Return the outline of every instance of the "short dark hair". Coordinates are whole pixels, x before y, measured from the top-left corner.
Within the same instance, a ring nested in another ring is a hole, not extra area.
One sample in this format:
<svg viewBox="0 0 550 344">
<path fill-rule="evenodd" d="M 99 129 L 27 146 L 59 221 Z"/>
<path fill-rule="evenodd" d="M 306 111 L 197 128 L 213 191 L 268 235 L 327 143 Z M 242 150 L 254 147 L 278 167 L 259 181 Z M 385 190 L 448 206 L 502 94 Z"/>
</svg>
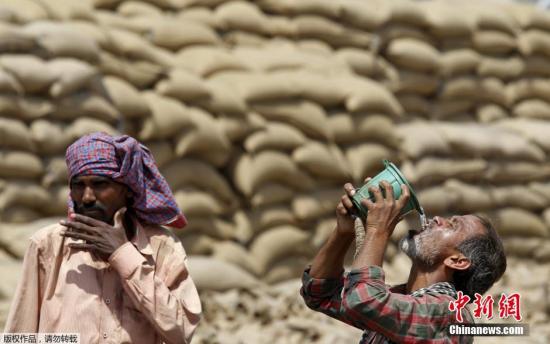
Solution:
<svg viewBox="0 0 550 344">
<path fill-rule="evenodd" d="M 465 270 L 457 270 L 453 275 L 453 282 L 457 291 L 461 291 L 473 300 L 475 296 L 475 293 L 484 294 L 495 282 L 499 280 L 506 270 L 507 263 L 503 245 L 493 225 L 489 219 L 479 215 L 475 215 L 486 229 L 486 234 L 468 238 L 458 245 L 457 249 L 471 261 L 471 266 Z"/>
</svg>

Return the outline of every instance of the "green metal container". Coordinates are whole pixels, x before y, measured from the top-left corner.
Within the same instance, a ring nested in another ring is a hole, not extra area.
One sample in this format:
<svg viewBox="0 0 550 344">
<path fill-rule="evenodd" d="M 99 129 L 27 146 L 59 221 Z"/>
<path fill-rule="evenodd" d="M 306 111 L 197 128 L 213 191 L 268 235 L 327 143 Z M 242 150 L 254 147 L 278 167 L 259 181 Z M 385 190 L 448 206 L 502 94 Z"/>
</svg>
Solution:
<svg viewBox="0 0 550 344">
<path fill-rule="evenodd" d="M 393 188 L 394 198 L 397 200 L 402 194 L 401 185 L 403 184 L 407 185 L 410 191 L 410 199 L 402 210 L 400 215 L 404 215 L 414 210 L 416 210 L 420 215 L 424 215 L 424 212 L 418 201 L 413 189 L 401 172 L 394 164 L 387 160 L 383 160 L 385 169 L 375 176 L 369 182 L 358 189 L 351 199 L 356 209 L 356 215 L 362 218 L 366 218 L 369 210 L 361 204 L 361 199 L 368 198 L 374 202 L 375 200 L 374 195 L 369 192 L 367 188 L 374 186 L 380 187 L 383 195 L 385 196 L 385 190 L 379 183 L 384 180 L 390 183 Z"/>
</svg>

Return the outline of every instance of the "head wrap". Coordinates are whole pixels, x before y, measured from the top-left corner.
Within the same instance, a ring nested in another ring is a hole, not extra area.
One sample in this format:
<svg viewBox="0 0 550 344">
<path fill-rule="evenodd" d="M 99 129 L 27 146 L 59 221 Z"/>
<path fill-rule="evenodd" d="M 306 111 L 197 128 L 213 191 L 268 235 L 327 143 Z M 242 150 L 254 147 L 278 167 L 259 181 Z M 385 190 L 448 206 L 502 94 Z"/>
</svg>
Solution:
<svg viewBox="0 0 550 344">
<path fill-rule="evenodd" d="M 96 132 L 82 137 L 69 146 L 66 152 L 66 161 L 69 173 L 69 180 L 76 176 L 85 175 L 99 175 L 108 177 L 129 187 L 134 195 L 134 201 L 132 207 L 139 219 L 146 223 L 182 228 L 187 224 L 187 220 L 177 205 L 168 184 L 165 179 L 160 173 L 150 152 L 146 147 L 130 136 L 126 135 L 114 137 L 102 132 Z M 73 204 L 69 198 L 69 212 L 73 212 Z"/>
</svg>

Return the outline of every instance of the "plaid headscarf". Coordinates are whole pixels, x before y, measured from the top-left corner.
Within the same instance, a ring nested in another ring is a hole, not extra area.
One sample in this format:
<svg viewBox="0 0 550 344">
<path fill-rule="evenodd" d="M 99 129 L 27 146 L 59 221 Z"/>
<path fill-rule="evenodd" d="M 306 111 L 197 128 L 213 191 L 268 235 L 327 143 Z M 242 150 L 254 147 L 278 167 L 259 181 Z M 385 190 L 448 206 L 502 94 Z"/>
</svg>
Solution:
<svg viewBox="0 0 550 344">
<path fill-rule="evenodd" d="M 69 180 L 78 175 L 99 175 L 108 177 L 129 187 L 134 194 L 133 208 L 138 218 L 145 223 L 163 225 L 179 228 L 183 228 L 188 222 L 177 205 L 168 184 L 165 179 L 160 173 L 150 152 L 146 147 L 130 136 L 126 135 L 114 137 L 102 132 L 96 132 L 82 137 L 69 146 L 66 152 L 66 161 L 69 173 Z M 69 196 L 69 213 L 73 212 L 73 203 Z"/>
</svg>

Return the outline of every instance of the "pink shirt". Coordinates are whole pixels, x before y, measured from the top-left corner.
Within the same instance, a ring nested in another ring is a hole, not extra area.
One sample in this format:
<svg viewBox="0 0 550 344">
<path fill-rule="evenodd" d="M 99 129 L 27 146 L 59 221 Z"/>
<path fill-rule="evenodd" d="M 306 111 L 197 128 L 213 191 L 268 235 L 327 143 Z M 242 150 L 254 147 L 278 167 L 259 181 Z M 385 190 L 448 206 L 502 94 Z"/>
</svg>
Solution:
<svg viewBox="0 0 550 344">
<path fill-rule="evenodd" d="M 65 227 L 57 224 L 43 228 L 32 236 L 24 260 L 22 277 L 12 303 L 4 332 L 23 333 L 80 333 L 80 343 L 188 343 L 200 319 L 201 305 L 197 291 L 186 266 L 186 254 L 180 241 L 166 229 L 156 226 L 143 227 L 137 224 L 137 232 L 132 241 L 124 244 L 113 253 L 107 263 L 85 250 L 69 248 L 67 243 L 79 241 L 59 235 Z"/>
</svg>

